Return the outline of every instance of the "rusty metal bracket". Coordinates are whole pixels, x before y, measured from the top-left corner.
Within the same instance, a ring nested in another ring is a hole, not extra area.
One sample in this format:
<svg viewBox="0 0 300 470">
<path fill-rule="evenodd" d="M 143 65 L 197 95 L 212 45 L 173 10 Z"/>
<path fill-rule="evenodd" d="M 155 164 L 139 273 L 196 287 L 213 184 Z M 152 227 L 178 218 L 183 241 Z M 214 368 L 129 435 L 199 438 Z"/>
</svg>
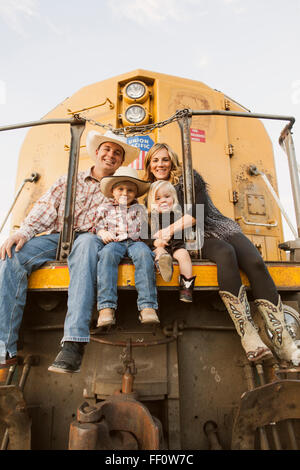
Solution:
<svg viewBox="0 0 300 470">
<path fill-rule="evenodd" d="M 300 419 L 300 404 L 299 400 L 300 388 L 300 381 L 296 380 L 280 380 L 254 389 L 243 394 L 233 428 L 231 450 L 254 450 L 255 430 L 271 423 L 292 419 Z"/>
<path fill-rule="evenodd" d="M 203 430 L 207 437 L 210 445 L 210 450 L 222 450 L 222 447 L 219 440 L 218 433 L 218 428 L 217 424 L 213 421 L 206 421 L 203 427 Z"/>
<path fill-rule="evenodd" d="M 25 401 L 24 400 L 22 391 L 17 387 L 13 385 L 5 385 L 0 387 L 0 420 L 6 423 L 9 436 L 10 450 L 30 450 L 31 446 L 31 421 L 29 417 Z M 5 450 L 7 448 L 2 445 L 1 450 Z"/>
<path fill-rule="evenodd" d="M 120 357 L 123 362 L 123 366 L 122 387 L 122 393 L 127 394 L 136 394 L 133 391 L 133 387 L 134 377 L 137 373 L 137 369 L 132 354 L 132 343 L 130 338 Z"/>
<path fill-rule="evenodd" d="M 1 445 L 1 450 L 6 450 L 9 442 L 10 446 L 10 450 L 30 450 L 31 446 L 31 420 L 28 415 L 26 404 L 23 397 L 23 392 L 31 367 L 39 364 L 39 356 L 29 355 L 25 357 L 24 365 L 18 387 L 10 384 L 11 380 L 16 366 L 11 367 L 7 379 L 6 385 L 0 387 L 0 421 L 4 421 L 7 427 Z"/>
<path fill-rule="evenodd" d="M 84 403 L 78 408 L 77 415 L 77 422 L 73 422 L 70 427 L 69 442 L 69 450 L 108 450 L 115 449 L 158 450 L 162 439 L 162 428 L 158 420 L 152 417 L 149 411 L 144 405 L 133 398 L 121 393 L 110 398 L 91 407 L 88 403 Z M 117 435 L 120 440 L 116 443 Z"/>
<path fill-rule="evenodd" d="M 141 403 L 137 399 L 137 394 L 133 389 L 133 383 L 137 370 L 132 354 L 132 341 L 130 337 L 120 357 L 123 363 L 123 371 L 121 391 L 116 391 L 115 394 L 105 401 L 92 406 L 85 402 L 77 409 L 77 422 L 73 422 L 70 427 L 69 446 L 69 450 L 109 450 L 113 449 L 132 450 L 155 450 L 161 448 L 160 444 L 163 440 L 162 426 L 159 420 L 151 416 L 149 410 Z"/>
</svg>

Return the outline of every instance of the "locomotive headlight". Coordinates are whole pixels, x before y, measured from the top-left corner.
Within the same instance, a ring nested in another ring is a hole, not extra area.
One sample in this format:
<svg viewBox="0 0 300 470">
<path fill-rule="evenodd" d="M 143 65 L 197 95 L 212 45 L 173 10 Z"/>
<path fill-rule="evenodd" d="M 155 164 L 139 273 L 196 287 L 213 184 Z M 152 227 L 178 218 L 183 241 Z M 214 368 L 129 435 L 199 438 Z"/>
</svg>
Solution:
<svg viewBox="0 0 300 470">
<path fill-rule="evenodd" d="M 128 107 L 125 113 L 125 117 L 127 121 L 134 124 L 142 122 L 145 118 L 146 117 L 146 113 L 145 108 L 139 105 L 133 105 L 129 107 Z"/>
<path fill-rule="evenodd" d="M 134 100 L 137 100 L 141 98 L 145 95 L 146 91 L 146 88 L 144 84 L 140 82 L 135 81 L 128 84 L 125 90 L 126 95 L 130 98 Z"/>
<path fill-rule="evenodd" d="M 129 104 L 133 104 L 138 103 L 140 104 L 145 102 L 149 97 L 150 91 L 149 93 L 149 88 L 144 82 L 136 80 L 129 82 L 122 91 L 122 95 L 123 95 L 125 101 Z"/>
</svg>

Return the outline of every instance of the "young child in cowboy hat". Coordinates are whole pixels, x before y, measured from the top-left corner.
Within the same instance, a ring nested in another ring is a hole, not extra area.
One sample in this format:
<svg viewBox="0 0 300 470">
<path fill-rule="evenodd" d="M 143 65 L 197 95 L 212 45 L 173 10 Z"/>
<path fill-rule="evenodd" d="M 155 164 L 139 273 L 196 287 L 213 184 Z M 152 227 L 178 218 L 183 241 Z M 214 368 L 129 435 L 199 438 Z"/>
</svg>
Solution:
<svg viewBox="0 0 300 470">
<path fill-rule="evenodd" d="M 99 314 L 97 327 L 109 326 L 115 323 L 115 311 L 117 307 L 117 290 L 118 266 L 123 256 L 130 256 L 135 266 L 135 285 L 138 295 L 137 303 L 139 312 L 139 318 L 142 323 L 160 323 L 156 311 L 158 307 L 155 272 L 154 267 L 154 256 L 149 247 L 141 240 L 142 232 L 145 228 L 142 223 L 147 220 L 144 206 L 137 203 L 137 198 L 145 194 L 149 189 L 151 183 L 139 179 L 137 171 L 131 168 L 122 166 L 116 171 L 113 176 L 103 177 L 100 183 L 102 193 L 108 198 L 111 198 L 109 203 L 101 204 L 98 209 L 96 232 L 105 245 L 99 254 L 98 273 L 98 295 L 97 302 Z"/>
</svg>

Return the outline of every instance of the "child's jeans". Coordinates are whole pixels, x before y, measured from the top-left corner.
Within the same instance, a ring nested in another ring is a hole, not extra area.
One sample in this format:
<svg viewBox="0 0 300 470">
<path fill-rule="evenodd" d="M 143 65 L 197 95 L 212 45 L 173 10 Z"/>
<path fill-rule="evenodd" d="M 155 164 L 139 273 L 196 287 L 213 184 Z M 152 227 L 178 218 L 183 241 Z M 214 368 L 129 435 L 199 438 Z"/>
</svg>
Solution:
<svg viewBox="0 0 300 470">
<path fill-rule="evenodd" d="M 98 289 L 97 292 L 97 306 L 98 310 L 106 308 L 117 309 L 117 291 L 118 269 L 119 264 L 123 257 L 129 256 L 135 265 L 135 286 L 138 293 L 137 305 L 139 311 L 145 308 L 158 309 L 157 298 L 156 280 L 154 266 L 154 255 L 145 243 L 128 239 L 120 242 L 111 242 L 104 246 L 99 254 L 100 256 L 98 265 L 97 280 Z"/>
</svg>

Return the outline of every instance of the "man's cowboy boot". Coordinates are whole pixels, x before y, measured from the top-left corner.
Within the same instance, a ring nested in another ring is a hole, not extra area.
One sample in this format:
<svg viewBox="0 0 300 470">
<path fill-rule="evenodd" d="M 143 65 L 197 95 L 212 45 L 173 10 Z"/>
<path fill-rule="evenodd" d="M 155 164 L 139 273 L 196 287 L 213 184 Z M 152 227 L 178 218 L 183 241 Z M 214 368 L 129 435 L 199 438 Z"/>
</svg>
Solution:
<svg viewBox="0 0 300 470">
<path fill-rule="evenodd" d="M 81 342 L 68 341 L 64 342 L 60 351 L 53 363 L 48 369 L 48 371 L 60 373 L 76 373 L 80 372 L 80 368 L 84 352 L 85 343 Z"/>
<path fill-rule="evenodd" d="M 280 296 L 279 297 L 277 306 L 264 299 L 258 299 L 254 301 L 255 304 L 261 314 L 266 326 L 270 331 L 272 335 L 272 339 L 271 340 L 274 346 L 274 350 L 279 358 L 287 361 L 291 361 L 297 367 L 300 363 L 300 351 L 288 331 L 285 322 L 282 302 Z"/>
<path fill-rule="evenodd" d="M 237 331 L 241 338 L 241 342 L 246 354 L 248 361 L 255 362 L 273 357 L 271 350 L 264 344 L 259 335 L 251 316 L 249 303 L 247 299 L 245 286 L 242 285 L 239 291 L 238 298 L 229 292 L 223 291 L 219 291 L 220 296 L 228 311 L 233 321 Z"/>
</svg>

